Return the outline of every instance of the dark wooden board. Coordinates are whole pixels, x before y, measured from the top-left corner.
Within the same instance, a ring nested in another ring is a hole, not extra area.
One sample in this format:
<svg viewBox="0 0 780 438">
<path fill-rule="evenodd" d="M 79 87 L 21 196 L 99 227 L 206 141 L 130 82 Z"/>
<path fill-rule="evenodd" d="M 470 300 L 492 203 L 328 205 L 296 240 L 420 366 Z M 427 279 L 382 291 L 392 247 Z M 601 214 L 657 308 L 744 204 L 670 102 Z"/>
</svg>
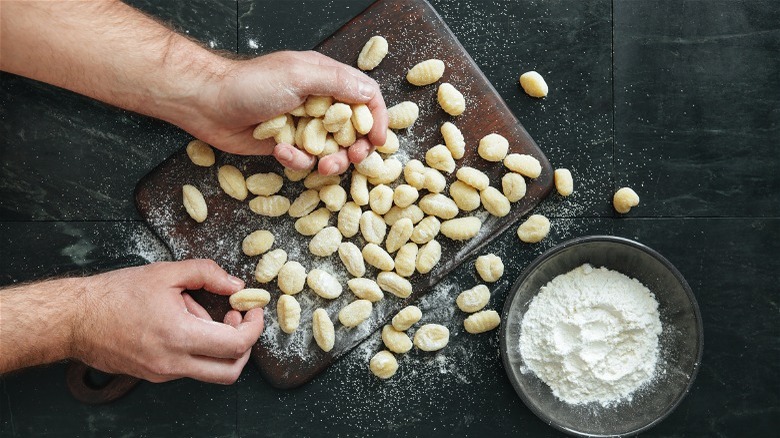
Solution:
<svg viewBox="0 0 780 438">
<path fill-rule="evenodd" d="M 273 296 L 266 313 L 266 331 L 254 348 L 252 356 L 267 381 L 277 388 L 293 388 L 305 383 L 384 324 L 401 308 L 415 301 L 459 264 L 531 210 L 552 188 L 552 169 L 547 159 L 434 9 L 424 0 L 377 1 L 314 49 L 353 66 L 361 47 L 372 35 L 381 34 L 389 41 L 390 53 L 379 67 L 369 74 L 381 84 L 388 106 L 406 100 L 415 101 L 420 107 L 420 117 L 412 127 L 398 133 L 402 149 L 398 154 L 402 159 L 415 158 L 423 160 L 426 149 L 443 142 L 438 128 L 446 121 L 453 121 L 463 132 L 467 145 L 466 156 L 457 164 L 476 167 L 489 174 L 491 185 L 501 188 L 500 179 L 507 170 L 499 163 L 489 163 L 478 156 L 476 149 L 479 139 L 492 132 L 500 133 L 509 140 L 511 152 L 532 154 L 542 162 L 542 175 L 528 184 L 527 196 L 513 205 L 511 214 L 503 218 L 492 217 L 482 210 L 474 212 L 485 220 L 480 234 L 468 242 L 453 242 L 440 235 L 443 258 L 430 274 L 411 276 L 414 292 L 407 300 L 401 300 L 389 294 L 374 306 L 374 316 L 356 328 L 347 330 L 337 322 L 336 345 L 330 353 L 318 349 L 311 336 L 311 313 L 318 307 L 324 307 L 335 321 L 339 309 L 354 299 L 345 284 L 342 296 L 332 301 L 321 299 L 307 289 L 297 296 L 302 308 L 301 325 L 296 333 L 287 335 L 279 331 L 275 312 L 276 298 L 280 295 L 275 282 L 260 286 L 254 279 L 253 271 L 258 259 L 241 255 L 241 240 L 251 231 L 262 228 L 272 231 L 276 237 L 275 247 L 285 249 L 293 260 L 301 262 L 308 270 L 317 267 L 344 271 L 336 254 L 324 261 L 307 253 L 308 238 L 295 234 L 291 217 L 269 218 L 257 216 L 248 209 L 247 202 L 238 202 L 220 191 L 216 177 L 216 167 L 225 164 L 236 165 L 247 176 L 259 172 L 281 172 L 282 167 L 267 157 L 244 157 L 218 153 L 217 166 L 202 168 L 193 165 L 182 148 L 140 181 L 136 191 L 137 208 L 153 229 L 171 249 L 175 259 L 204 257 L 214 259 L 230 272 L 246 280 L 248 285 L 267 288 Z M 439 109 L 436 99 L 437 84 L 424 87 L 410 86 L 405 79 L 406 70 L 418 62 L 430 58 L 442 59 L 448 68 L 440 82 L 450 82 L 462 91 L 467 101 L 467 111 L 455 119 Z M 202 225 L 189 219 L 181 203 L 181 185 L 190 183 L 201 188 L 209 208 L 209 217 Z M 194 296 L 215 318 L 221 318 L 229 308 L 226 298 L 201 292 Z M 292 199 L 304 189 L 301 183 L 287 183 L 281 192 Z M 363 240 L 357 235 L 352 241 L 362 247 Z M 347 189 L 349 179 L 346 175 L 341 184 Z M 454 175 L 449 175 L 448 183 L 454 180 Z"/>
</svg>

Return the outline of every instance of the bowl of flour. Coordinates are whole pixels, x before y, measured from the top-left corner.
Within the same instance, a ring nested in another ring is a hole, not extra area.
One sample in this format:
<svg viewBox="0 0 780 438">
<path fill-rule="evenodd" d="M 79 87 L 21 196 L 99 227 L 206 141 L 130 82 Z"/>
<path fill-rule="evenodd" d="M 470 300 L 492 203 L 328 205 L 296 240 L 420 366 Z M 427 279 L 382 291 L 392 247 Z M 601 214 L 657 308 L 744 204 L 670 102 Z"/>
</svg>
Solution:
<svg viewBox="0 0 780 438">
<path fill-rule="evenodd" d="M 501 354 L 508 377 L 524 403 L 541 419 L 559 430 L 578 436 L 608 436 L 637 434 L 655 425 L 672 412 L 688 392 L 699 367 L 703 346 L 702 325 L 700 311 L 689 285 L 673 265 L 657 252 L 632 240 L 611 236 L 588 236 L 567 241 L 547 251 L 528 266 L 514 284 L 503 309 L 501 331 Z"/>
</svg>

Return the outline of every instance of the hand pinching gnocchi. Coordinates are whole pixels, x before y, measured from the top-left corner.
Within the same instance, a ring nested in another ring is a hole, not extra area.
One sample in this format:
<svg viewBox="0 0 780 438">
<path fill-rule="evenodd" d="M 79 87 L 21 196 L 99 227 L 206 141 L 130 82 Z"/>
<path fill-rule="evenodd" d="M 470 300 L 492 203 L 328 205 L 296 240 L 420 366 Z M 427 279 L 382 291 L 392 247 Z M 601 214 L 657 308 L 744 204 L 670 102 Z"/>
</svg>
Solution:
<svg viewBox="0 0 780 438">
<path fill-rule="evenodd" d="M 269 292 L 263 289 L 255 288 L 247 288 L 236 292 L 229 296 L 229 301 L 232 308 L 239 311 L 247 311 L 256 308 L 262 308 L 266 306 L 270 300 L 270 296 Z"/>
</svg>

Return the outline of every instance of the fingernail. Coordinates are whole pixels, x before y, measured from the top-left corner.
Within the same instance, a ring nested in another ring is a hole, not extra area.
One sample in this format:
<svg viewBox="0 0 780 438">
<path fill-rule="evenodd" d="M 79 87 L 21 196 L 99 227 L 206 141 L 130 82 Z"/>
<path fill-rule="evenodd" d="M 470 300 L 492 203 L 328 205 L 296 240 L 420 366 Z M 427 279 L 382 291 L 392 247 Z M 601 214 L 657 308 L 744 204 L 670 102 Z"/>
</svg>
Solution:
<svg viewBox="0 0 780 438">
<path fill-rule="evenodd" d="M 278 153 L 278 159 L 280 160 L 289 162 L 293 158 L 293 154 L 292 153 L 289 149 L 283 148 Z"/>
<path fill-rule="evenodd" d="M 323 170 L 325 175 L 330 175 L 334 174 L 337 170 L 337 166 L 335 164 L 331 163 L 323 166 Z"/>
<path fill-rule="evenodd" d="M 361 96 L 362 97 L 366 99 L 373 97 L 374 93 L 374 87 L 369 83 L 365 81 L 361 80 L 359 82 L 358 91 Z"/>
<path fill-rule="evenodd" d="M 234 285 L 239 288 L 242 287 L 243 287 L 243 281 L 240 279 L 234 276 L 230 275 L 228 275 L 228 281 Z"/>
</svg>

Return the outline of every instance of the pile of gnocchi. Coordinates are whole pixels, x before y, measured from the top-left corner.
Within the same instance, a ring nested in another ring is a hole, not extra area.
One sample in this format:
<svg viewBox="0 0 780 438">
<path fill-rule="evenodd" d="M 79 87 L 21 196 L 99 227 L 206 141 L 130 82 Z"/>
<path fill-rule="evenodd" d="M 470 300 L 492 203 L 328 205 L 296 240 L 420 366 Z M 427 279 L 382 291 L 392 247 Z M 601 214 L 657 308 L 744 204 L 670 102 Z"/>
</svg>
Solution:
<svg viewBox="0 0 780 438">
<path fill-rule="evenodd" d="M 296 219 L 294 227 L 299 234 L 309 237 L 308 250 L 315 258 L 337 255 L 352 278 L 345 283 L 356 299 L 338 310 L 337 321 L 346 328 L 358 327 L 371 316 L 375 304 L 388 293 L 403 300 L 413 294 L 409 276 L 430 273 L 439 262 L 443 251 L 438 236 L 462 242 L 478 236 L 483 221 L 471 213 L 481 207 L 494 216 L 503 218 L 526 193 L 526 179 L 533 181 L 542 174 L 541 162 L 531 155 L 508 153 L 509 141 L 497 132 L 483 136 L 476 149 L 481 159 L 502 164 L 506 169 L 499 188 L 491 186 L 487 175 L 476 168 L 456 164 L 465 154 L 466 143 L 460 129 L 450 121 L 440 126 L 443 143 L 430 148 L 422 161 L 413 158 L 404 165 L 392 155 L 400 148 L 395 131 L 412 127 L 419 115 L 419 105 L 407 100 L 388 109 L 389 127 L 386 143 L 353 168 L 347 190 L 341 186 L 341 175 L 322 175 L 317 172 L 284 169 L 284 176 L 274 173 L 261 173 L 245 177 L 238 168 L 226 164 L 218 168 L 217 179 L 225 194 L 240 201 L 254 195 L 247 205 L 252 212 L 267 217 L 289 216 Z M 366 105 L 349 105 L 325 96 L 310 96 L 300 107 L 258 125 L 253 134 L 256 139 L 274 138 L 275 142 L 292 144 L 320 158 L 355 143 L 357 136 L 367 134 L 374 122 Z M 275 305 L 280 330 L 290 335 L 299 329 L 302 311 L 296 296 L 307 286 L 322 299 L 333 300 L 341 296 L 345 288 L 333 274 L 322 269 L 307 270 L 299 261 L 289 260 L 286 250 L 274 247 L 275 237 L 269 230 L 255 230 L 242 240 L 242 252 L 249 257 L 260 257 L 255 269 L 255 280 L 263 285 L 275 281 L 282 294 Z M 449 330 L 442 324 L 425 324 L 416 329 L 412 340 L 406 332 L 422 319 L 420 308 L 411 305 L 399 311 L 381 331 L 384 349 L 369 360 L 369 369 L 381 379 L 391 378 L 399 367 L 395 356 L 411 351 L 412 345 L 425 352 L 443 349 L 449 343 Z M 482 284 L 461 292 L 453 304 L 469 315 L 463 322 L 466 332 L 476 334 L 494 330 L 501 322 L 496 310 L 484 310 L 490 299 L 490 289 Z M 328 353 L 334 348 L 336 332 L 332 317 L 324 307 L 312 312 L 312 336 L 320 349 Z M 410 67 L 405 80 L 416 86 L 428 86 L 440 80 L 447 66 L 439 59 L 429 59 Z M 373 36 L 358 55 L 358 67 L 366 71 L 378 67 L 388 52 L 388 43 L 382 36 Z M 238 311 L 267 306 L 272 297 L 266 289 L 248 288 L 231 295 L 229 304 Z M 441 109 L 455 118 L 467 109 L 464 96 L 453 84 L 440 83 L 437 96 Z M 550 221 L 542 215 L 531 215 L 517 229 L 519 240 L 529 243 L 540 242 L 550 231 Z M 192 219 L 200 223 L 206 220 L 209 212 L 201 192 L 192 184 L 183 186 L 183 205 Z M 484 283 L 496 282 L 503 274 L 504 267 L 500 257 L 490 254 L 478 257 L 475 266 Z M 195 165 L 209 167 L 215 164 L 214 151 L 205 143 L 196 139 L 187 146 L 187 154 Z M 572 175 L 567 169 L 556 169 L 554 177 L 558 192 L 565 197 L 573 192 Z M 278 194 L 285 181 L 302 182 L 305 189 L 293 200 Z M 455 174 L 456 180 L 448 188 L 444 174 Z M 374 278 L 367 278 L 367 264 L 379 272 Z"/>
</svg>

